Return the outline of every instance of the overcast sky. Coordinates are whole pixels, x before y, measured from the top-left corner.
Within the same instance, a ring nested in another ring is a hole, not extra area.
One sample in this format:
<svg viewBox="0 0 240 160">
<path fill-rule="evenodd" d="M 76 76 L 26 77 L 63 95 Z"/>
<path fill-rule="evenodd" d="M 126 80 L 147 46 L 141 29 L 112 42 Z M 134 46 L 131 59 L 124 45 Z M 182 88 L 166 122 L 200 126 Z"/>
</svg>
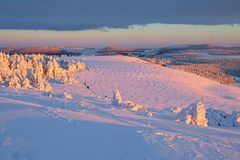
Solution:
<svg viewBox="0 0 240 160">
<path fill-rule="evenodd" d="M 39 29 L 62 30 L 70 30 L 91 29 L 104 27 L 115 28 L 120 28 L 135 24 L 161 23 L 174 24 L 202 24 L 206 25 L 223 24 L 229 24 L 240 23 L 240 0 L 0 0 L 0 29 Z"/>
<path fill-rule="evenodd" d="M 102 47 L 110 45 L 125 47 L 158 47 L 162 45 L 175 44 L 207 43 L 240 45 L 240 0 L 0 0 L 0 46 L 60 46 L 79 46 Z"/>
</svg>

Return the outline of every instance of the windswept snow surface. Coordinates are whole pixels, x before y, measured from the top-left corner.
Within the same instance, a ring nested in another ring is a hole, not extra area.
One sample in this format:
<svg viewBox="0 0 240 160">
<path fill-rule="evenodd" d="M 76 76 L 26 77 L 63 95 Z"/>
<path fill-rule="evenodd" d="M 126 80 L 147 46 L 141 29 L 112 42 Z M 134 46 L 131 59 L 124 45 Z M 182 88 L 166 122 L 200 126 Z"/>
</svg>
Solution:
<svg viewBox="0 0 240 160">
<path fill-rule="evenodd" d="M 78 73 L 74 77 L 81 83 L 75 84 L 64 84 L 52 81 L 53 93 L 49 94 L 37 91 L 20 89 L 19 90 L 0 88 L 0 159 L 7 160 L 38 160 L 67 159 L 71 160 L 86 159 L 107 159 L 112 160 L 129 159 L 133 160 L 186 159 L 240 159 L 240 129 L 236 127 L 199 127 L 176 122 L 177 114 L 168 110 L 176 105 L 183 109 L 193 103 L 203 102 L 206 108 L 214 108 L 230 113 L 234 110 L 239 111 L 240 103 L 240 87 L 223 85 L 196 75 L 147 63 L 136 58 L 121 56 L 86 56 L 82 58 L 85 62 L 89 70 Z M 141 112 L 129 110 L 112 105 L 111 99 L 113 89 L 119 89 L 123 98 L 131 100 L 134 104 L 140 104 L 153 113 L 152 118 Z M 64 92 L 72 95 L 72 99 L 66 99 L 62 96 Z M 79 57 L 68 57 L 68 59 L 79 59 Z"/>
</svg>

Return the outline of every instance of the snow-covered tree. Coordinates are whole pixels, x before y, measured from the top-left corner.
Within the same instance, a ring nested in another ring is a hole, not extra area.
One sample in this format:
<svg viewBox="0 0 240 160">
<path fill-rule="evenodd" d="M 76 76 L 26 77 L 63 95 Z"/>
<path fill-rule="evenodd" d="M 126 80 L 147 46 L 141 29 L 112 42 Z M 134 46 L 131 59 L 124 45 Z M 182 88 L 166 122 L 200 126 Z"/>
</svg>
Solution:
<svg viewBox="0 0 240 160">
<path fill-rule="evenodd" d="M 86 67 L 84 63 L 80 61 L 70 60 L 59 61 L 59 60 L 51 56 L 46 56 L 38 54 L 30 55 L 19 55 L 21 54 L 10 55 L 0 52 L 0 84 L 5 85 L 12 88 L 22 88 L 27 89 L 32 88 L 37 90 L 49 92 L 52 91 L 52 88 L 48 81 L 49 78 L 60 80 L 63 83 L 67 83 L 76 84 L 78 80 L 75 80 L 73 76 L 74 72 L 84 70 Z"/>
<path fill-rule="evenodd" d="M 38 75 L 36 77 L 35 85 L 34 83 L 34 88 L 41 91 L 45 91 L 45 79 L 42 78 L 42 76 Z"/>
<path fill-rule="evenodd" d="M 22 83 L 21 88 L 28 89 L 32 88 L 30 80 L 26 77 L 25 78 Z"/>
<path fill-rule="evenodd" d="M 10 79 L 8 83 L 8 87 L 11 88 L 17 88 L 15 89 L 21 88 L 20 79 L 15 75 L 11 77 L 10 78 Z"/>
<path fill-rule="evenodd" d="M 86 67 L 85 63 L 81 62 L 82 61 L 72 60 L 63 60 L 59 61 L 60 66 L 68 71 L 68 73 L 73 73 L 77 71 L 81 71 L 86 69 Z"/>
<path fill-rule="evenodd" d="M 203 103 L 200 102 L 196 104 L 192 104 L 188 107 L 184 109 L 180 112 L 178 113 L 178 117 L 177 121 L 179 121 L 183 122 L 187 124 L 195 125 L 205 127 L 209 126 L 208 125 L 208 121 L 206 117 L 206 111 Z"/>
<path fill-rule="evenodd" d="M 122 97 L 119 90 L 117 90 L 117 89 L 113 91 L 113 93 L 112 104 L 116 106 L 120 107 L 122 103 L 123 102 Z"/>
<path fill-rule="evenodd" d="M 240 112 L 233 111 L 232 114 L 229 114 L 223 111 L 214 109 L 207 109 L 207 117 L 209 125 L 216 126 L 232 127 L 236 127 L 240 126 Z"/>
<path fill-rule="evenodd" d="M 46 69 L 46 73 L 47 77 L 52 78 L 61 78 L 62 72 L 64 72 L 64 71 L 60 66 L 56 60 L 57 59 L 52 59 L 54 60 L 48 61 Z"/>
<path fill-rule="evenodd" d="M 130 110 L 143 112 L 147 112 L 147 109 L 145 108 L 141 105 L 135 104 L 131 101 L 129 100 L 124 100 L 126 101 L 123 100 L 119 90 L 118 91 L 117 89 L 113 91 L 112 104 L 113 105 L 121 108 L 125 108 Z M 149 115 L 152 115 L 152 113 L 149 113 Z"/>
<path fill-rule="evenodd" d="M 9 75 L 10 68 L 9 67 L 10 63 L 9 65 L 9 55 L 5 54 L 1 52 L 0 53 L 0 66 L 1 70 L 0 68 L 0 75 L 1 73 L 2 77 L 7 77 L 5 76 Z"/>
<path fill-rule="evenodd" d="M 27 68 L 27 74 L 26 78 L 28 78 L 28 80 L 29 80 L 31 85 L 34 86 L 36 82 L 36 76 L 33 72 L 32 68 Z"/>
<path fill-rule="evenodd" d="M 231 117 L 231 118 L 233 121 L 233 127 L 239 127 L 240 125 L 240 112 L 233 111 Z"/>
<path fill-rule="evenodd" d="M 77 84 L 78 83 L 77 79 L 76 81 L 72 74 L 68 75 L 69 74 L 66 74 L 62 76 L 60 80 L 60 84 L 61 83 L 65 84 L 63 83 L 73 84 Z"/>
<path fill-rule="evenodd" d="M 3 78 L 0 72 L 0 85 L 3 81 Z"/>
</svg>

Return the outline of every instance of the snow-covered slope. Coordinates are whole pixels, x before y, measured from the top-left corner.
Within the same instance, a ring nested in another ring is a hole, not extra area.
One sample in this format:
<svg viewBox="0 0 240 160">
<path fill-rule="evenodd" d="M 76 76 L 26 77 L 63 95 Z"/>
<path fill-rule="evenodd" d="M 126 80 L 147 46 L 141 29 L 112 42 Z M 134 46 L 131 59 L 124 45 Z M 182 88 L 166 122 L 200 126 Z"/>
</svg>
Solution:
<svg viewBox="0 0 240 160">
<path fill-rule="evenodd" d="M 89 69 L 74 76 L 80 83 L 75 85 L 52 82 L 53 91 L 52 95 L 32 90 L 19 90 L 0 88 L 0 159 L 32 159 L 36 160 L 49 159 L 107 159 L 111 160 L 118 159 L 134 159 L 138 160 L 147 159 L 240 159 L 240 132 L 239 128 L 209 126 L 204 128 L 180 123 L 176 121 L 177 114 L 169 111 L 170 107 L 179 106 L 183 108 L 200 101 L 204 103 L 206 108 L 213 108 L 220 109 L 229 113 L 234 110 L 240 111 L 240 88 L 236 86 L 227 86 L 189 73 L 162 67 L 158 65 L 153 65 L 139 59 L 125 56 L 107 56 L 103 57 L 87 56 L 82 58 Z M 142 105 L 154 115 L 149 116 L 143 112 L 134 111 L 112 105 L 111 99 L 113 89 L 119 89 L 124 100 L 128 99 L 137 104 Z M 73 99 L 63 99 L 63 92 L 71 94 Z M 68 57 L 68 59 L 78 59 L 79 57 Z"/>
<path fill-rule="evenodd" d="M 131 57 L 123 56 L 90 57 L 82 57 L 90 68 L 90 72 L 84 72 L 78 77 L 88 83 L 93 90 L 103 96 L 104 95 L 111 96 L 113 88 L 116 88 L 120 90 L 123 96 L 139 104 L 153 108 L 161 109 L 173 106 L 180 106 L 184 107 L 196 102 L 201 101 L 208 107 L 215 108 L 231 111 L 235 109 L 239 109 L 240 101 L 240 88 L 236 86 L 222 85 L 216 82 L 192 74 L 177 70 L 171 69 L 157 65 L 153 65 L 139 59 Z"/>
</svg>

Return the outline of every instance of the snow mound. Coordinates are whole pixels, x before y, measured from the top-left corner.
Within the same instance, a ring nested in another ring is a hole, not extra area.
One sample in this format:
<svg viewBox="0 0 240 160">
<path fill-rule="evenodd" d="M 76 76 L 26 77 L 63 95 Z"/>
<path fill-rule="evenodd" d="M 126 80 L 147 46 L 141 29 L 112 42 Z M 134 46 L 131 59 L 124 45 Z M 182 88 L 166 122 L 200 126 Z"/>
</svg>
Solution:
<svg viewBox="0 0 240 160">
<path fill-rule="evenodd" d="M 76 84 L 77 82 L 73 77 L 74 72 L 81 71 L 87 68 L 83 62 L 70 60 L 60 61 L 58 59 L 51 56 L 47 56 L 38 54 L 30 55 L 19 55 L 21 54 L 10 55 L 0 52 L 0 83 L 5 86 L 10 88 L 14 88 L 33 89 L 47 92 L 51 92 L 53 87 L 48 83 L 48 79 L 61 79 L 61 83 L 67 83 Z"/>
<path fill-rule="evenodd" d="M 128 100 L 123 101 L 125 100 L 123 100 L 119 90 L 118 91 L 117 89 L 113 91 L 112 105 L 116 106 L 120 108 L 130 109 L 130 110 L 142 112 L 146 112 L 148 116 L 152 116 L 152 113 L 148 112 L 146 108 L 145 109 L 142 105 L 134 104 L 132 101 Z"/>
<path fill-rule="evenodd" d="M 232 114 L 225 113 L 224 111 L 213 109 L 207 109 L 207 114 L 208 124 L 213 126 L 217 126 L 232 127 L 239 127 L 240 125 L 240 112 L 233 111 Z"/>
<path fill-rule="evenodd" d="M 203 103 L 200 102 L 196 104 L 192 104 L 188 107 L 184 109 L 180 112 L 178 113 L 178 117 L 177 121 L 183 122 L 190 125 L 195 125 L 203 127 L 207 127 L 208 125 L 208 119 L 206 117 L 206 112 L 205 107 Z"/>
<path fill-rule="evenodd" d="M 173 106 L 175 107 L 171 107 L 170 110 L 174 113 L 178 113 L 182 111 L 182 109 L 178 106 Z"/>
</svg>

